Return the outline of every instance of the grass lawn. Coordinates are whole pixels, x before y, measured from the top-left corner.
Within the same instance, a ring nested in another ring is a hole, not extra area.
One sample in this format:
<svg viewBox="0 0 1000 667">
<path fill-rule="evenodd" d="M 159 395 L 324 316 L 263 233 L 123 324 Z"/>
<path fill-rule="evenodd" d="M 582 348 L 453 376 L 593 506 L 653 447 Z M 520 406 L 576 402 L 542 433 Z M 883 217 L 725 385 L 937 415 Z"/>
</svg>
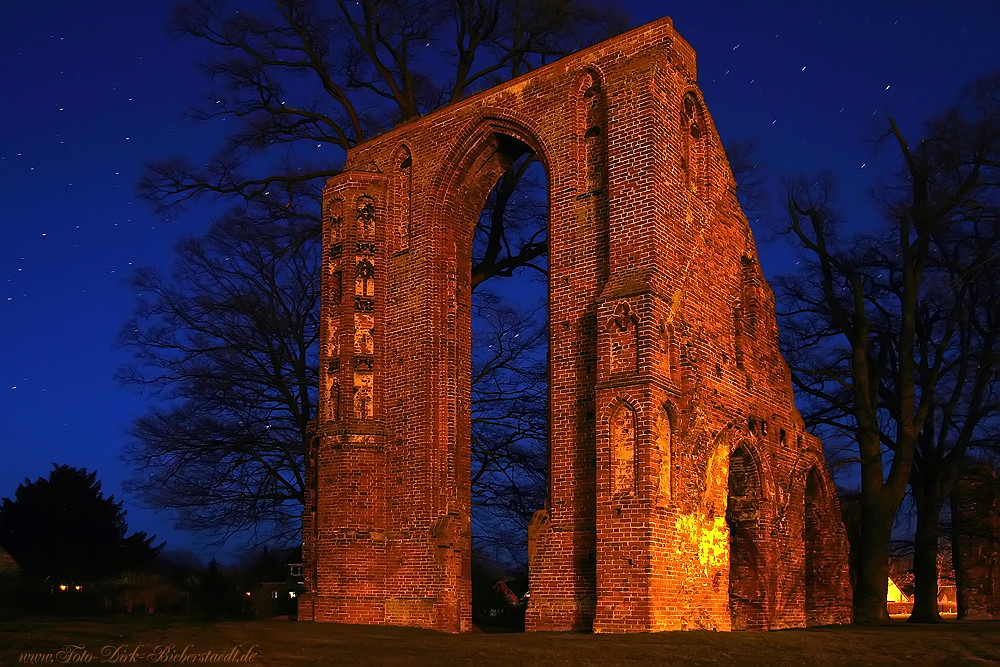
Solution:
<svg viewBox="0 0 1000 667">
<path fill-rule="evenodd" d="M 704 631 L 625 635 L 601 635 L 569 633 L 498 634 L 482 633 L 452 635 L 418 629 L 268 621 L 196 621 L 189 617 L 155 616 L 77 618 L 36 616 L 0 618 L 0 665 L 41 664 L 200 664 L 198 658 L 215 658 L 218 665 L 245 658 L 244 664 L 267 665 L 522 665 L 610 665 L 621 664 L 682 665 L 850 665 L 854 667 L 876 664 L 925 665 L 979 664 L 1000 662 L 1000 622 L 970 622 L 954 621 L 932 625 L 907 625 L 899 622 L 879 627 L 832 627 L 757 633 L 716 633 Z"/>
</svg>

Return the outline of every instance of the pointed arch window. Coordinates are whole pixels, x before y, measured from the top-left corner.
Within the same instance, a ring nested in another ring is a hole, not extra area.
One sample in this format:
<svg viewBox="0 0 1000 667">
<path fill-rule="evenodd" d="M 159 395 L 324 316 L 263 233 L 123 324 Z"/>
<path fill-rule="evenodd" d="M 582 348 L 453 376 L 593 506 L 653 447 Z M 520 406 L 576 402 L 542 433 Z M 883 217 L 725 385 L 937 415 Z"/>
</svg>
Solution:
<svg viewBox="0 0 1000 667">
<path fill-rule="evenodd" d="M 683 146 L 681 159 L 687 187 L 698 195 L 703 196 L 706 190 L 706 143 L 707 137 L 705 117 L 701 104 L 693 92 L 689 92 L 683 98 L 680 122 Z"/>
</svg>

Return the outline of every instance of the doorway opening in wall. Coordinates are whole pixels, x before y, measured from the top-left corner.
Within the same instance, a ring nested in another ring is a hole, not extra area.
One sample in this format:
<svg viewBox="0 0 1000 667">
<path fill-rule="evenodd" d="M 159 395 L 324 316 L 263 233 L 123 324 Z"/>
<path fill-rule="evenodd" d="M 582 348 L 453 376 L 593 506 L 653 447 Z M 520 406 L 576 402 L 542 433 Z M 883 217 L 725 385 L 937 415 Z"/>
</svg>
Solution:
<svg viewBox="0 0 1000 667">
<path fill-rule="evenodd" d="M 747 448 L 741 444 L 735 448 L 730 457 L 728 484 L 729 488 L 726 518 L 730 534 L 730 572 L 729 593 L 732 630 L 768 630 L 768 593 L 766 565 L 761 548 L 764 519 L 761 515 L 764 506 L 760 470 Z"/>
<path fill-rule="evenodd" d="M 527 528 L 533 513 L 543 508 L 547 492 L 549 403 L 548 398 L 548 193 L 544 164 L 529 150 L 517 157 L 492 189 L 480 215 L 473 240 L 472 285 L 471 443 L 472 603 L 473 623 L 484 629 L 513 631 L 523 630 L 528 588 L 527 555 Z"/>
</svg>

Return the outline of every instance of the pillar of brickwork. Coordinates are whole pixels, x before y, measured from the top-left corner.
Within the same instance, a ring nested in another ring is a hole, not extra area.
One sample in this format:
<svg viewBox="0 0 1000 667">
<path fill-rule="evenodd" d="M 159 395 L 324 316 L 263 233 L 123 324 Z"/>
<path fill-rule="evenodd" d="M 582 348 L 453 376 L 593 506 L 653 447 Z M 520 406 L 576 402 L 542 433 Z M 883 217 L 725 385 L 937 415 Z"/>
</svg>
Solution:
<svg viewBox="0 0 1000 667">
<path fill-rule="evenodd" d="M 324 195 L 323 269 L 321 290 L 322 312 L 320 327 L 320 388 L 316 432 L 310 452 L 306 515 L 304 522 L 306 593 L 300 603 L 300 614 L 313 620 L 359 623 L 382 623 L 385 617 L 385 559 L 390 538 L 386 526 L 386 467 L 383 386 L 384 348 L 386 201 L 387 179 L 377 174 L 351 174 L 330 180 Z"/>
<path fill-rule="evenodd" d="M 588 68 L 568 76 L 560 126 L 564 148 L 543 157 L 550 162 L 549 334 L 550 356 L 550 458 L 548 507 L 534 515 L 528 534 L 531 601 L 526 616 L 527 630 L 591 630 L 596 602 L 596 515 L 595 384 L 597 376 L 597 296 L 608 275 L 608 219 L 607 84 L 596 69 Z"/>
<path fill-rule="evenodd" d="M 696 473 L 689 462 L 675 459 L 679 441 L 687 436 L 680 421 L 693 403 L 681 401 L 684 391 L 695 392 L 696 386 L 683 387 L 675 327 L 688 302 L 705 303 L 724 300 L 727 280 L 721 275 L 714 294 L 685 294 L 691 251 L 700 252 L 695 243 L 704 212 L 708 127 L 703 123 L 694 141 L 688 132 L 693 110 L 683 104 L 693 76 L 693 57 L 675 50 L 673 68 L 663 52 L 638 55 L 607 84 L 612 109 L 608 124 L 609 182 L 609 276 L 598 297 L 597 322 L 598 355 L 596 396 L 597 485 L 596 508 L 597 553 L 596 574 L 597 600 L 594 630 L 600 632 L 654 631 L 696 626 L 727 629 L 725 584 L 715 573 L 725 567 L 725 538 L 717 517 L 709 518 L 706 532 L 704 515 L 680 512 L 673 496 L 674 476 Z M 699 612 L 688 616 L 691 605 Z"/>
</svg>

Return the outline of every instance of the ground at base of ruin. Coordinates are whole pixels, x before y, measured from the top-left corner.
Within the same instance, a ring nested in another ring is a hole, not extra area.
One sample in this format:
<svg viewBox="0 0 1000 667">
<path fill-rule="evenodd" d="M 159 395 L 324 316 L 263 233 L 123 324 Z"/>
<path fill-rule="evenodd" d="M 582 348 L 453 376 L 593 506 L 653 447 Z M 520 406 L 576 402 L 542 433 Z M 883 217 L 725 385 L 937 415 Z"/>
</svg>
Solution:
<svg viewBox="0 0 1000 667">
<path fill-rule="evenodd" d="M 157 614 L 152 616 L 77 618 L 46 616 L 0 618 L 0 664 L 181 664 L 193 662 L 266 665 L 476 665 L 615 665 L 619 664 L 696 665 L 859 665 L 863 664 L 900 665 L 980 664 L 1000 661 L 1000 622 L 954 621 L 930 625 L 910 625 L 900 622 L 874 627 L 841 626 L 766 632 L 717 633 L 705 631 L 618 635 L 575 633 L 493 633 L 481 631 L 459 635 L 409 628 L 308 623 L 283 620 L 249 621 L 198 621 L 190 618 Z"/>
</svg>

